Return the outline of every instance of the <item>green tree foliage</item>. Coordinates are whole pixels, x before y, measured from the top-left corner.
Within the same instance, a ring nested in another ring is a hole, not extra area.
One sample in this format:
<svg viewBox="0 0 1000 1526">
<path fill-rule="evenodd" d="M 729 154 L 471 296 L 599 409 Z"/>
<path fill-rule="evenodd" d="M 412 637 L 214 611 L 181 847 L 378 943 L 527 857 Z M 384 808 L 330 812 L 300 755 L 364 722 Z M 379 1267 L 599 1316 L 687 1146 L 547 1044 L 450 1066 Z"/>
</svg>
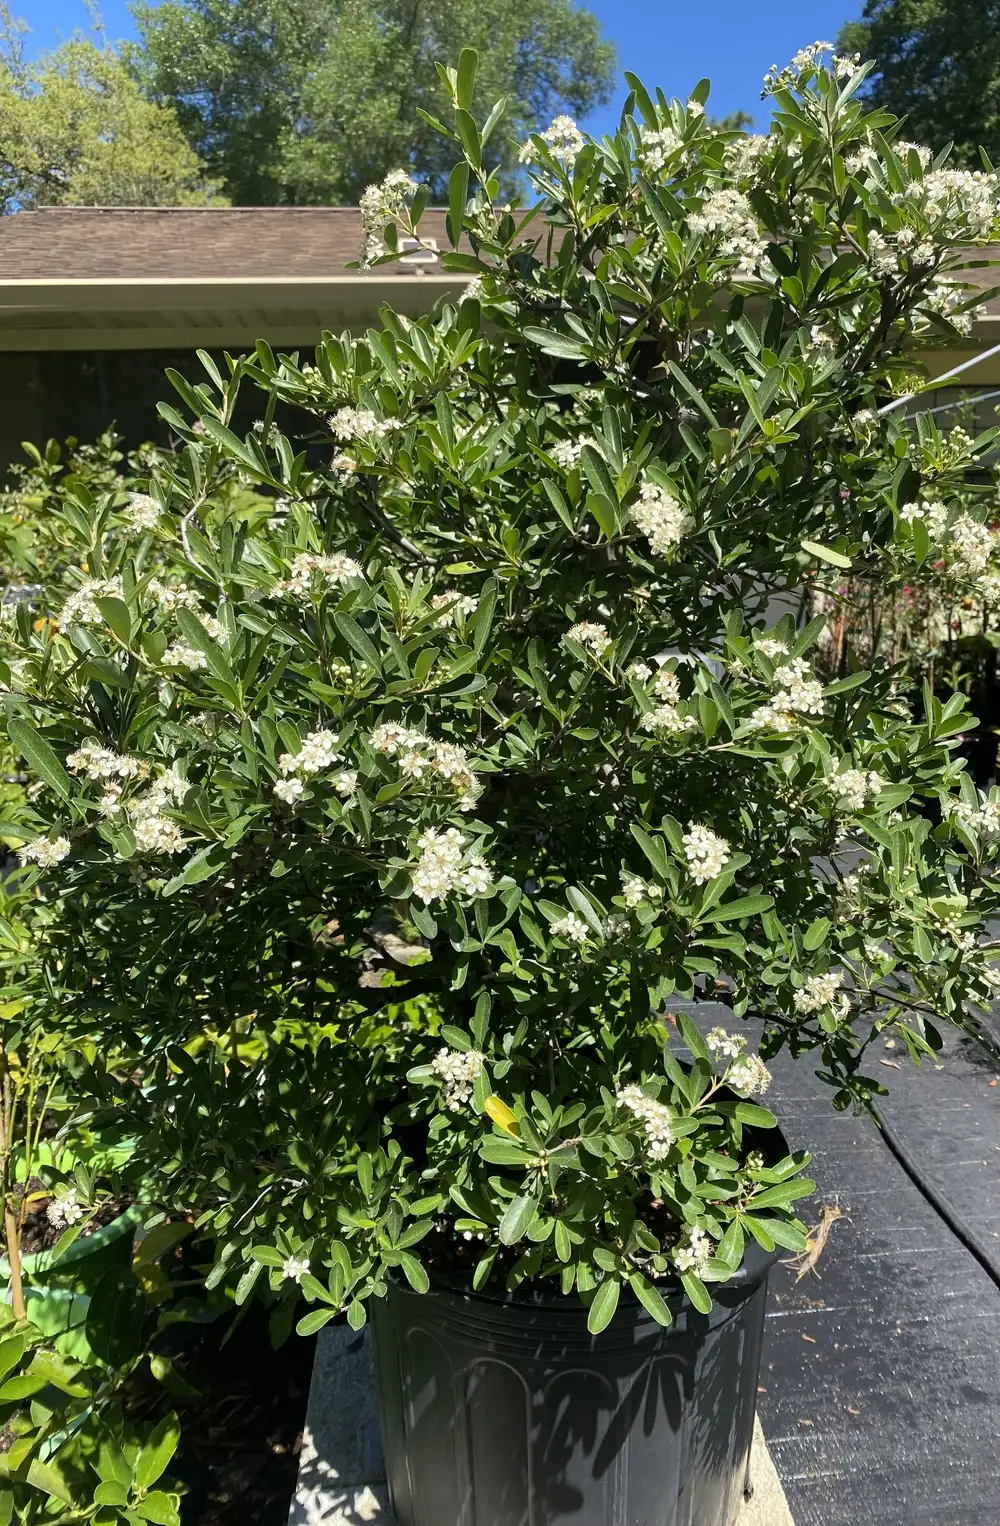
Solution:
<svg viewBox="0 0 1000 1526">
<path fill-rule="evenodd" d="M 457 37 L 479 45 L 483 56 L 482 99 L 511 95 L 510 132 L 502 167 L 509 172 L 516 161 L 516 141 L 561 109 L 582 115 L 610 96 L 614 50 L 600 39 L 596 18 L 567 0 L 497 0 L 488 8 L 469 0 L 428 0 L 420 6 L 395 0 L 168 0 L 162 5 L 137 5 L 136 14 L 144 46 L 133 53 L 133 63 L 150 99 L 173 105 L 190 141 L 238 204 L 356 202 L 365 186 L 398 165 L 412 169 L 440 196 L 450 165 L 442 138 L 417 113 L 440 116 L 448 102 L 433 63 Z"/>
<path fill-rule="evenodd" d="M 58 205 L 199 205 L 213 199 L 217 188 L 204 178 L 198 156 L 185 139 L 172 108 L 146 100 L 116 51 L 102 39 L 77 37 L 39 59 L 27 61 L 22 48 L 23 28 L 4 10 L 0 12 L 0 194 L 4 212 Z"/>
<path fill-rule="evenodd" d="M 841 51 L 856 52 L 876 60 L 877 68 L 869 83 L 873 101 L 906 118 L 909 136 L 937 151 L 954 142 L 956 161 L 978 167 L 980 143 L 994 160 L 1000 155 L 1000 0 L 866 0 L 862 18 L 842 29 L 838 45 Z"/>
</svg>

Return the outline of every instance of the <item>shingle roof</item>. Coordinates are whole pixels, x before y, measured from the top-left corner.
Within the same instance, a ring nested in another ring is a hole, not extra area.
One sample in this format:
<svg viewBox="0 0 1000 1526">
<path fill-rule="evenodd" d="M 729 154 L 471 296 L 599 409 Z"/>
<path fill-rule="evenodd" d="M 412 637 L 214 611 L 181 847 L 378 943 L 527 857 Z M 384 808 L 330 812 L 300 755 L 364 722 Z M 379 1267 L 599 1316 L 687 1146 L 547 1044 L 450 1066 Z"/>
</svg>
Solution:
<svg viewBox="0 0 1000 1526">
<path fill-rule="evenodd" d="M 357 259 L 361 240 L 361 215 L 355 207 L 210 208 L 136 208 L 60 207 L 0 217 L 0 281 L 47 280 L 213 278 L 323 277 L 349 275 L 346 266 Z M 421 224 L 421 234 L 448 249 L 444 210 L 428 209 Z M 411 275 L 441 267 L 405 261 L 378 267 L 374 275 Z"/>
</svg>

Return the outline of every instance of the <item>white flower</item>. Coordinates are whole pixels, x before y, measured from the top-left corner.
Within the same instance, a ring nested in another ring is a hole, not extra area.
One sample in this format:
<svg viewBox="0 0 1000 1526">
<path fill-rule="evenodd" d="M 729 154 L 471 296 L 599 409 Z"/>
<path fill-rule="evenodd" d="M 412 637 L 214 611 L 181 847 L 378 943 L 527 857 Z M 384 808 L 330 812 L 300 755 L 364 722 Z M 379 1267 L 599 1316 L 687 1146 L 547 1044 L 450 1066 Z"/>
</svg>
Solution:
<svg viewBox="0 0 1000 1526">
<path fill-rule="evenodd" d="M 810 665 L 799 657 L 779 666 L 775 672 L 775 680 L 780 686 L 770 703 L 755 710 L 748 721 L 754 728 L 787 731 L 794 727 L 798 716 L 811 714 L 822 715 L 824 711 L 823 685 L 813 677 Z"/>
<path fill-rule="evenodd" d="M 996 174 L 980 171 L 940 168 L 928 172 L 920 179 L 911 180 L 905 191 L 894 194 L 893 200 L 902 206 L 916 199 L 926 217 L 936 225 L 936 233 L 940 239 L 968 238 L 977 241 L 991 238 L 997 223 L 1000 182 Z M 893 150 L 905 163 L 908 151 L 917 146 L 896 142 Z M 929 161 L 930 150 L 917 147 L 924 168 Z"/>
<path fill-rule="evenodd" d="M 555 160 L 566 168 L 571 168 L 586 142 L 584 135 L 580 132 L 574 120 L 566 114 L 560 114 L 555 117 L 548 128 L 540 134 Z M 520 148 L 519 159 L 521 163 L 529 163 L 534 160 L 535 152 L 533 143 L 529 140 Z"/>
<path fill-rule="evenodd" d="M 151 578 L 146 590 L 148 596 L 162 613 L 174 613 L 178 608 L 199 609 L 199 600 L 197 593 L 183 584 L 165 584 L 155 578 Z"/>
<path fill-rule="evenodd" d="M 672 1118 L 669 1107 L 647 1096 L 638 1084 L 632 1083 L 616 1090 L 616 1101 L 642 1123 L 646 1139 L 646 1146 L 649 1157 L 654 1160 L 663 1160 L 669 1153 L 673 1139 L 671 1127 Z"/>
<path fill-rule="evenodd" d="M 985 573 L 996 543 L 996 538 L 986 526 L 974 520 L 967 514 L 962 514 L 951 527 L 951 535 L 954 548 L 957 569 L 971 577 L 976 577 Z"/>
<path fill-rule="evenodd" d="M 146 793 L 128 802 L 132 828 L 136 843 L 141 852 L 153 854 L 176 854 L 184 850 L 186 843 L 179 827 L 163 813 L 166 805 L 182 801 L 188 788 L 187 782 L 171 770 L 161 775 L 150 787 Z"/>
<path fill-rule="evenodd" d="M 454 828 L 443 830 L 428 828 L 417 841 L 420 857 L 412 875 L 413 893 L 426 903 L 448 896 L 458 885 L 465 842 L 464 835 Z"/>
<path fill-rule="evenodd" d="M 199 611 L 197 617 L 200 623 L 212 640 L 220 644 L 226 643 L 228 637 L 228 631 L 222 622 L 214 616 Z"/>
<path fill-rule="evenodd" d="M 164 667 L 185 668 L 192 671 L 203 669 L 207 666 L 207 657 L 203 651 L 183 643 L 174 643 L 165 652 L 162 660 Z"/>
<path fill-rule="evenodd" d="M 755 179 L 759 173 L 762 160 L 774 145 L 776 140 L 768 136 L 758 135 L 744 135 L 729 142 L 726 147 L 726 164 L 734 178 L 742 180 Z"/>
<path fill-rule="evenodd" d="M 476 610 L 478 601 L 475 597 L 460 594 L 457 590 L 448 590 L 431 596 L 430 607 L 442 613 L 442 617 L 446 623 L 454 625 L 462 623 Z"/>
<path fill-rule="evenodd" d="M 953 817 L 959 826 L 968 832 L 990 838 L 1000 835 L 1000 802 L 980 795 L 978 805 L 974 805 L 962 799 L 947 799 L 942 802 L 942 813 L 947 818 Z"/>
<path fill-rule="evenodd" d="M 22 863 L 36 862 L 42 867 L 52 867 L 65 859 L 71 851 L 71 845 L 67 838 L 60 836 L 54 839 L 43 837 L 18 847 L 18 855 Z"/>
<path fill-rule="evenodd" d="M 745 1036 L 737 1034 L 730 1034 L 721 1027 L 714 1027 L 706 1037 L 706 1043 L 713 1058 L 723 1058 L 729 1060 L 735 1060 L 741 1056 L 746 1047 L 747 1041 Z"/>
<path fill-rule="evenodd" d="M 681 715 L 676 706 L 668 703 L 653 708 L 641 717 L 642 728 L 650 732 L 662 732 L 668 734 L 678 734 L 693 728 L 698 724 L 693 717 Z"/>
<path fill-rule="evenodd" d="M 378 725 L 372 733 L 371 744 L 375 751 L 392 756 L 391 755 L 427 744 L 429 740 L 425 734 L 397 723 L 388 722 Z"/>
<path fill-rule="evenodd" d="M 554 935 L 579 944 L 586 943 L 591 937 L 591 930 L 588 924 L 581 918 L 570 912 L 565 916 L 554 920 L 550 926 L 550 931 Z"/>
<path fill-rule="evenodd" d="M 692 1273 L 699 1276 L 707 1271 L 714 1248 L 713 1243 L 707 1234 L 695 1225 L 688 1232 L 686 1242 L 678 1245 L 673 1252 L 674 1264 L 679 1273 Z"/>
<path fill-rule="evenodd" d="M 79 1203 L 77 1190 L 73 1187 L 64 1195 L 53 1199 L 46 1207 L 46 1217 L 50 1225 L 56 1228 L 64 1228 L 79 1222 L 85 1215 L 85 1207 Z"/>
<path fill-rule="evenodd" d="M 622 873 L 622 893 L 626 906 L 633 909 L 642 903 L 648 893 L 647 883 L 639 877 L 628 873 Z"/>
<path fill-rule="evenodd" d="M 363 233 L 360 260 L 361 268 L 367 268 L 386 251 L 383 239 L 384 228 L 396 221 L 403 209 L 410 201 L 418 188 L 418 184 L 408 172 L 401 168 L 390 172 L 381 183 L 369 185 L 360 197 L 359 206 L 361 212 Z"/>
<path fill-rule="evenodd" d="M 293 1281 L 300 1285 L 303 1276 L 310 1271 L 310 1261 L 306 1258 L 298 1258 L 289 1255 L 282 1264 L 281 1271 L 283 1279 Z"/>
<path fill-rule="evenodd" d="M 102 598 L 115 597 L 120 599 L 124 596 L 120 579 L 99 579 L 85 581 L 69 595 L 55 621 L 62 629 L 74 624 L 100 624 L 103 618 L 96 601 Z"/>
<path fill-rule="evenodd" d="M 691 879 L 697 884 L 707 883 L 719 874 L 731 857 L 730 845 L 727 840 L 718 835 L 702 824 L 690 823 L 688 830 L 682 838 Z"/>
<path fill-rule="evenodd" d="M 785 643 L 776 639 L 764 637 L 755 639 L 755 646 L 757 651 L 764 656 L 772 660 L 779 657 L 787 657 L 789 649 Z"/>
<path fill-rule="evenodd" d="M 596 446 L 592 437 L 584 436 L 575 440 L 569 439 L 564 439 L 554 442 L 549 449 L 549 454 L 559 467 L 566 471 L 571 470 L 579 463 L 582 455 L 582 450 L 585 445 Z"/>
<path fill-rule="evenodd" d="M 357 474 L 358 468 L 357 461 L 348 453 L 339 449 L 333 456 L 330 463 L 330 468 L 333 473 L 343 483 Z"/>
<path fill-rule="evenodd" d="M 611 638 L 605 625 L 598 622 L 582 621 L 572 626 L 565 633 L 564 640 L 573 640 L 592 651 L 595 656 L 599 658 L 611 643 Z"/>
<path fill-rule="evenodd" d="M 273 787 L 273 793 L 286 804 L 292 805 L 304 794 L 305 786 L 301 779 L 295 777 L 276 781 Z"/>
<path fill-rule="evenodd" d="M 394 418 L 381 420 L 369 409 L 345 406 L 328 419 L 328 425 L 335 438 L 341 441 L 347 441 L 362 438 L 381 438 L 392 431 L 403 427 L 401 420 Z"/>
<path fill-rule="evenodd" d="M 453 1112 L 459 1111 L 471 1100 L 475 1083 L 481 1072 L 485 1057 L 481 1051 L 474 1049 L 464 1051 L 442 1047 L 431 1062 L 431 1070 L 444 1082 L 444 1099 L 446 1108 Z"/>
<path fill-rule="evenodd" d="M 67 755 L 66 765 L 72 773 L 82 773 L 92 780 L 136 777 L 142 767 L 139 760 L 121 755 L 103 746 L 95 739 L 87 739 L 78 749 Z"/>
<path fill-rule="evenodd" d="M 831 1005 L 837 999 L 845 978 L 843 971 L 834 970 L 808 977 L 801 988 L 795 991 L 793 999 L 795 1008 L 800 1013 L 806 1015 L 818 1012 Z"/>
<path fill-rule="evenodd" d="M 670 557 L 694 522 L 680 503 L 672 494 L 658 484 L 646 478 L 642 483 L 638 502 L 631 508 L 630 517 L 649 541 L 652 550 L 658 554 Z"/>
<path fill-rule="evenodd" d="M 829 790 L 837 799 L 839 804 L 847 810 L 858 811 L 863 809 L 871 797 L 879 793 L 885 786 L 885 781 L 877 772 L 854 769 L 849 769 L 827 777 L 824 783 Z"/>
<path fill-rule="evenodd" d="M 476 859 L 470 859 L 466 864 L 459 877 L 459 885 L 464 893 L 474 897 L 487 895 L 492 885 L 494 877 L 492 869 L 483 861 Z"/>
<path fill-rule="evenodd" d="M 671 127 L 659 129 L 642 129 L 638 158 L 643 170 L 648 174 L 659 174 L 683 145 L 683 141 L 679 134 Z"/>
<path fill-rule="evenodd" d="M 335 750 L 339 735 L 327 729 L 322 729 L 309 733 L 305 738 L 296 759 L 296 768 L 308 776 L 316 773 L 332 764 L 338 757 Z"/>
<path fill-rule="evenodd" d="M 133 493 L 130 497 L 130 503 L 125 512 L 130 534 L 137 535 L 156 528 L 160 517 L 160 507 L 154 498 L 147 494 Z"/>
<path fill-rule="evenodd" d="M 757 1055 L 740 1055 L 729 1067 L 725 1076 L 726 1083 L 734 1090 L 749 1095 L 763 1095 L 771 1084 L 771 1073 Z"/>
<path fill-rule="evenodd" d="M 290 578 L 275 585 L 275 592 L 288 594 L 301 599 L 309 599 L 314 587 L 314 579 L 318 576 L 326 582 L 336 586 L 363 576 L 361 565 L 345 554 L 320 555 L 311 553 L 298 553 L 292 560 Z"/>
<path fill-rule="evenodd" d="M 334 791 L 343 798 L 348 799 L 356 796 L 359 776 L 357 770 L 341 770 L 332 780 Z"/>
<path fill-rule="evenodd" d="M 628 670 L 630 676 L 642 683 L 646 682 L 652 675 L 654 670 L 648 663 L 641 661 L 636 661 L 631 664 Z"/>
<path fill-rule="evenodd" d="M 688 213 L 688 225 L 695 234 L 714 235 L 721 254 L 737 258 L 743 267 L 751 267 L 759 261 L 766 247 L 766 240 L 762 235 L 750 202 L 744 194 L 733 188 L 721 188 L 710 193 L 699 209 Z"/>
</svg>

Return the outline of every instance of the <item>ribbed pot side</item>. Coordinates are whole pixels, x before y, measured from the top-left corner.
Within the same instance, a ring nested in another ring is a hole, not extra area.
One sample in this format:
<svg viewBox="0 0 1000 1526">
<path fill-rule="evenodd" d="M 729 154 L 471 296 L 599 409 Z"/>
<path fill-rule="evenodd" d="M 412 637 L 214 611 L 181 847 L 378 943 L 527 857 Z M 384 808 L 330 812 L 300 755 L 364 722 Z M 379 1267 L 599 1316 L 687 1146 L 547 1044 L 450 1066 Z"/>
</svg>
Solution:
<svg viewBox="0 0 1000 1526">
<path fill-rule="evenodd" d="M 400 1526 L 654 1526 L 733 1526 L 742 1502 L 752 1439 L 769 1270 L 775 1259 L 752 1247 L 737 1280 L 716 1289 L 713 1312 L 702 1317 L 682 1298 L 673 1299 L 674 1323 L 664 1330 L 630 1297 L 622 1300 L 610 1327 L 596 1338 L 586 1330 L 586 1310 L 574 1299 L 523 1302 L 437 1286 L 423 1296 L 397 1285 L 372 1307 L 384 1457 L 390 1496 Z"/>
</svg>

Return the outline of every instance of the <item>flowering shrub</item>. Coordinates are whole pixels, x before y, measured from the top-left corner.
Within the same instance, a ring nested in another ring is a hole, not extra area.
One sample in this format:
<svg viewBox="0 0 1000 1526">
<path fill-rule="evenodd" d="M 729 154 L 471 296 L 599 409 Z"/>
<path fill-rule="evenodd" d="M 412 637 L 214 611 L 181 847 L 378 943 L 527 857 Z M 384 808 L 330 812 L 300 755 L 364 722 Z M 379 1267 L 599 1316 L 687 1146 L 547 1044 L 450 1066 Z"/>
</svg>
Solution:
<svg viewBox="0 0 1000 1526">
<path fill-rule="evenodd" d="M 239 1302 L 266 1278 L 286 1322 L 300 1292 L 313 1304 L 299 1328 L 313 1330 L 344 1306 L 355 1325 L 394 1268 L 422 1289 L 431 1270 L 468 1265 L 477 1287 L 548 1277 L 587 1302 L 595 1331 L 611 1319 L 623 1285 L 667 1321 L 663 1292 L 677 1276 L 698 1308 L 740 1266 L 746 1241 L 799 1248 L 803 1157 L 770 1145 L 766 1058 L 783 1046 L 815 1056 L 841 1107 L 882 1091 L 864 1069 L 873 1036 L 893 1024 L 917 1060 L 996 987 L 982 921 L 996 910 L 1000 801 L 978 795 L 953 754 L 963 700 L 902 714 L 891 668 L 822 682 L 813 662 L 823 620 L 798 628 L 782 594 L 921 550 L 907 504 L 940 501 L 955 545 L 978 546 L 977 510 L 956 537 L 959 462 L 934 473 L 900 417 L 877 410 L 936 335 L 953 336 L 969 307 L 953 248 L 993 234 L 999 197 L 994 176 L 968 176 L 898 140 L 896 122 L 856 99 L 864 71 L 811 50 L 769 86 L 775 125 L 763 139 L 713 129 L 700 90 L 687 104 L 650 98 L 635 79 L 619 133 L 597 144 L 563 120 L 524 147 L 539 210 L 499 209 L 487 158 L 499 112 L 480 130 L 471 113 L 472 57 L 451 75 L 460 161 L 451 182 L 449 267 L 475 278 L 463 299 L 416 323 L 391 313 L 363 339 L 325 335 L 310 364 L 266 347 L 182 395 L 192 417 L 168 410 L 186 448 L 137 485 L 144 510 L 68 491 L 55 517 L 71 569 L 6 631 L 7 731 L 40 784 L 21 859 L 49 908 L 33 1020 L 85 1031 L 107 1064 L 90 1072 L 90 1108 L 130 1128 L 173 1202 L 196 1205 Z M 419 196 L 398 177 L 366 197 L 366 261 L 419 230 Z M 679 1054 L 664 1009 L 726 991 L 732 1032 L 678 1018 Z M 274 500 L 269 511 L 239 516 L 219 493 L 234 475 Z M 238 389 L 261 389 L 262 423 L 243 440 L 229 427 Z M 738 1028 L 748 1012 L 766 1022 L 761 1059 Z M 277 405 L 302 416 L 295 439 L 274 424 Z"/>
</svg>

